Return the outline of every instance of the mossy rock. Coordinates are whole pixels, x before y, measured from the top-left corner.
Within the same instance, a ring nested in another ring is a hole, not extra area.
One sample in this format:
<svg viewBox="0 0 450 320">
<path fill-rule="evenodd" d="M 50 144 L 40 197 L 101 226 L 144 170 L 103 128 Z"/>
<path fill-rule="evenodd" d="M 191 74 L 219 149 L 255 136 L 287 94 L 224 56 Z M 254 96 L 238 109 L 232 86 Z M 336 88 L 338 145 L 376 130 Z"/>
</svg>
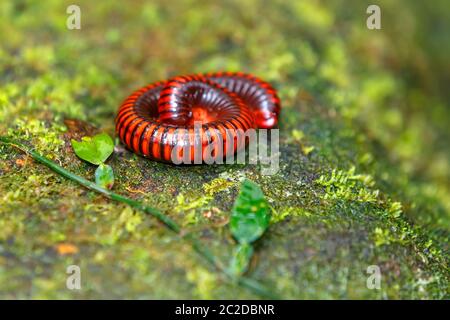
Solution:
<svg viewBox="0 0 450 320">
<path fill-rule="evenodd" d="M 269 4 L 256 1 L 232 1 L 222 6 L 201 1 L 180 1 L 169 6 L 163 1 L 132 5 L 78 1 L 82 14 L 82 30 L 66 30 L 66 7 L 55 1 L 38 2 L 18 1 L 0 3 L 4 15 L 0 22 L 0 134 L 23 141 L 70 171 L 93 180 L 95 167 L 76 158 L 69 139 L 101 132 L 114 133 L 114 117 L 119 104 L 135 87 L 178 74 L 228 69 L 248 71 L 274 83 L 284 104 L 280 121 L 280 169 L 275 175 L 262 175 L 260 165 L 173 166 L 144 159 L 118 145 L 109 161 L 116 175 L 114 191 L 163 210 L 186 230 L 194 231 L 221 261 L 228 263 L 235 243 L 228 228 L 229 215 L 241 181 L 246 177 L 260 185 L 271 207 L 271 224 L 265 235 L 255 243 L 255 254 L 247 274 L 287 299 L 310 298 L 449 298 L 449 266 L 450 187 L 449 146 L 438 141 L 448 141 L 448 91 L 444 87 L 446 57 L 435 46 L 447 45 L 449 15 L 444 2 L 431 5 L 383 2 L 383 30 L 367 30 L 364 5 L 354 3 L 350 6 L 338 0 L 327 4 L 274 1 Z M 0 145 L 0 298 L 259 298 L 251 292 L 227 280 L 197 255 L 187 243 L 145 214 L 109 200 L 59 176 L 12 147 Z M 81 290 L 66 289 L 67 267 L 74 264 L 81 267 Z M 382 274 L 380 289 L 368 289 L 368 269 L 375 264 Z M 431 20 L 447 25 L 440 34 L 433 31 Z M 406 69 L 411 77 L 401 77 Z"/>
</svg>

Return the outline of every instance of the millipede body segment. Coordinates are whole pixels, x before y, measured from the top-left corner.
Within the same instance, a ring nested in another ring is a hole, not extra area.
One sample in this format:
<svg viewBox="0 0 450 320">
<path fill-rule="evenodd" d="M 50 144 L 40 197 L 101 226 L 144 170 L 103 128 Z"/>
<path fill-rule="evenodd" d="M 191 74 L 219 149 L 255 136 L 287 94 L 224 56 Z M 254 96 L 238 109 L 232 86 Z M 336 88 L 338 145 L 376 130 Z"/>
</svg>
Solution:
<svg viewBox="0 0 450 320">
<path fill-rule="evenodd" d="M 133 152 L 156 160 L 178 164 L 186 155 L 190 160 L 194 160 L 196 150 L 200 150 L 201 161 L 205 161 L 205 154 L 209 153 L 213 158 L 230 156 L 245 144 L 245 136 L 237 134 L 252 129 L 270 129 L 276 127 L 280 110 L 280 101 L 274 88 L 269 84 L 251 75 L 238 72 L 219 72 L 175 77 L 167 81 L 153 83 L 136 91 L 127 98 L 120 107 L 116 119 L 116 131 L 121 141 Z"/>
</svg>

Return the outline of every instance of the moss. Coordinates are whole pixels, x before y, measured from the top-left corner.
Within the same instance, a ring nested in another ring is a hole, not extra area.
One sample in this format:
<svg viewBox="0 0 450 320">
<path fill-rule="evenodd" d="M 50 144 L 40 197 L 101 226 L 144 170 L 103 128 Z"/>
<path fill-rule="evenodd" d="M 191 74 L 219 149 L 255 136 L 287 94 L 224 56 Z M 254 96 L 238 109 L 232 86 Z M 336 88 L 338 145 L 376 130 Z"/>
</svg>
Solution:
<svg viewBox="0 0 450 320">
<path fill-rule="evenodd" d="M 212 196 L 217 193 L 226 190 L 235 185 L 234 183 L 223 178 L 217 178 L 208 183 L 203 184 L 203 188 L 205 192 L 208 196 Z"/>
<path fill-rule="evenodd" d="M 95 167 L 76 158 L 70 146 L 70 139 L 101 132 L 114 133 L 114 116 L 121 101 L 133 90 L 142 85 L 177 74 L 227 69 L 249 71 L 274 83 L 284 104 L 280 122 L 280 171 L 274 176 L 262 176 L 258 165 L 175 166 L 149 161 L 126 150 L 118 143 L 108 163 L 116 173 L 115 191 L 164 210 L 188 231 L 196 232 L 224 264 L 230 259 L 234 242 L 226 225 L 241 180 L 248 178 L 261 185 L 273 213 L 269 232 L 255 244 L 255 255 L 248 273 L 286 298 L 449 298 L 449 247 L 450 209 L 448 123 L 447 56 L 448 18 L 445 3 L 381 2 L 383 30 L 368 31 L 362 21 L 366 7 L 360 3 L 348 4 L 338 0 L 325 3 L 233 1 L 220 5 L 207 2 L 179 1 L 170 7 L 163 1 L 130 5 L 79 1 L 82 12 L 82 30 L 67 31 L 65 8 L 55 2 L 1 2 L 0 87 L 0 133 L 26 142 L 77 174 L 93 180 Z M 1 145 L 0 150 L 0 297 L 6 298 L 258 298 L 247 291 L 227 281 L 195 255 L 189 246 L 163 229 L 156 221 L 123 205 L 111 202 L 62 178 L 10 147 Z M 82 291 L 72 291 L 65 288 L 66 269 L 69 264 L 78 264 L 82 271 Z M 380 291 L 366 288 L 367 266 L 378 265 L 383 275 Z M 434 30 L 436 20 L 444 26 L 441 32 Z"/>
<path fill-rule="evenodd" d="M 341 199 L 365 202 L 377 202 L 379 193 L 379 191 L 369 189 L 374 185 L 373 178 L 369 175 L 355 174 L 355 166 L 346 171 L 338 170 L 334 169 L 329 177 L 322 175 L 315 182 L 324 187 L 325 189 L 324 199 Z"/>
</svg>

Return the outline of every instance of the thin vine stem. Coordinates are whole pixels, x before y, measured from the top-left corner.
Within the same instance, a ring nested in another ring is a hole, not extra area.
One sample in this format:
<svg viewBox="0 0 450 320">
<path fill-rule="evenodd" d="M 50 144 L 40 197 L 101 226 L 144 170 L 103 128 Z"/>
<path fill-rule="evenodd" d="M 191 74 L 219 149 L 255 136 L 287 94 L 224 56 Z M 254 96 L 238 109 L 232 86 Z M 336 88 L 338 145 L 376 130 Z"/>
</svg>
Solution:
<svg viewBox="0 0 450 320">
<path fill-rule="evenodd" d="M 101 187 L 96 184 L 65 169 L 51 160 L 22 143 L 16 141 L 6 137 L 0 136 L 0 142 L 14 147 L 29 155 L 35 160 L 43 164 L 55 172 L 68 179 L 76 182 L 86 188 L 99 193 L 108 198 L 128 205 L 133 208 L 144 212 L 154 217 L 162 223 L 165 227 L 191 243 L 191 245 L 195 252 L 226 276 L 229 280 L 243 287 L 264 298 L 274 299 L 278 299 L 278 296 L 255 280 L 244 276 L 237 277 L 228 271 L 213 254 L 194 234 L 190 233 L 183 234 L 181 228 L 174 220 L 157 209 L 146 205 L 140 202 L 121 195 Z"/>
</svg>

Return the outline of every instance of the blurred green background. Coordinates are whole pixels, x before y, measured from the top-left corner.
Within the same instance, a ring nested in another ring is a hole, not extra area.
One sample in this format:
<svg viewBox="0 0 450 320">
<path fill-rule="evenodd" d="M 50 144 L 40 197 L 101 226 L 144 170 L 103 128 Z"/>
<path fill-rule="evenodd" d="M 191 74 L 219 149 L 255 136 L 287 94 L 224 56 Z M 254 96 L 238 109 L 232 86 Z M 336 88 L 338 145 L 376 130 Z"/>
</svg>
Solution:
<svg viewBox="0 0 450 320">
<path fill-rule="evenodd" d="M 243 176 L 260 183 L 274 210 L 270 235 L 261 241 L 249 275 L 276 289 L 284 298 L 449 298 L 450 156 L 449 104 L 450 62 L 450 11 L 447 1 L 375 1 L 380 6 L 382 30 L 367 30 L 367 1 L 126 1 L 17 1 L 0 2 L 0 134 L 24 140 L 67 168 L 91 179 L 94 168 L 76 159 L 68 141 L 79 133 L 96 131 L 87 124 L 114 135 L 114 116 L 120 103 L 134 88 L 179 74 L 224 70 L 250 72 L 274 84 L 282 100 L 281 135 L 281 170 L 276 177 L 261 176 L 258 169 L 247 166 L 174 167 L 145 160 L 123 150 L 110 160 L 118 177 L 115 190 L 166 210 L 187 228 L 195 228 L 218 254 L 226 261 L 233 241 L 226 228 L 228 213 Z M 0 146 L 0 298 L 256 298 L 250 293 L 224 280 L 189 249 L 148 217 L 86 191 L 56 175 L 8 147 Z M 82 266 L 83 290 L 75 292 L 65 289 L 65 267 L 72 263 Z M 380 264 L 383 274 L 382 290 L 368 290 L 365 285 L 367 265 Z M 72 3 L 81 7 L 81 30 L 66 29 L 66 7 Z M 75 119 L 87 122 L 67 130 L 63 120 Z M 333 181 L 332 171 L 340 173 L 348 179 Z M 322 184 L 317 181 L 321 175 L 328 181 Z"/>
</svg>

